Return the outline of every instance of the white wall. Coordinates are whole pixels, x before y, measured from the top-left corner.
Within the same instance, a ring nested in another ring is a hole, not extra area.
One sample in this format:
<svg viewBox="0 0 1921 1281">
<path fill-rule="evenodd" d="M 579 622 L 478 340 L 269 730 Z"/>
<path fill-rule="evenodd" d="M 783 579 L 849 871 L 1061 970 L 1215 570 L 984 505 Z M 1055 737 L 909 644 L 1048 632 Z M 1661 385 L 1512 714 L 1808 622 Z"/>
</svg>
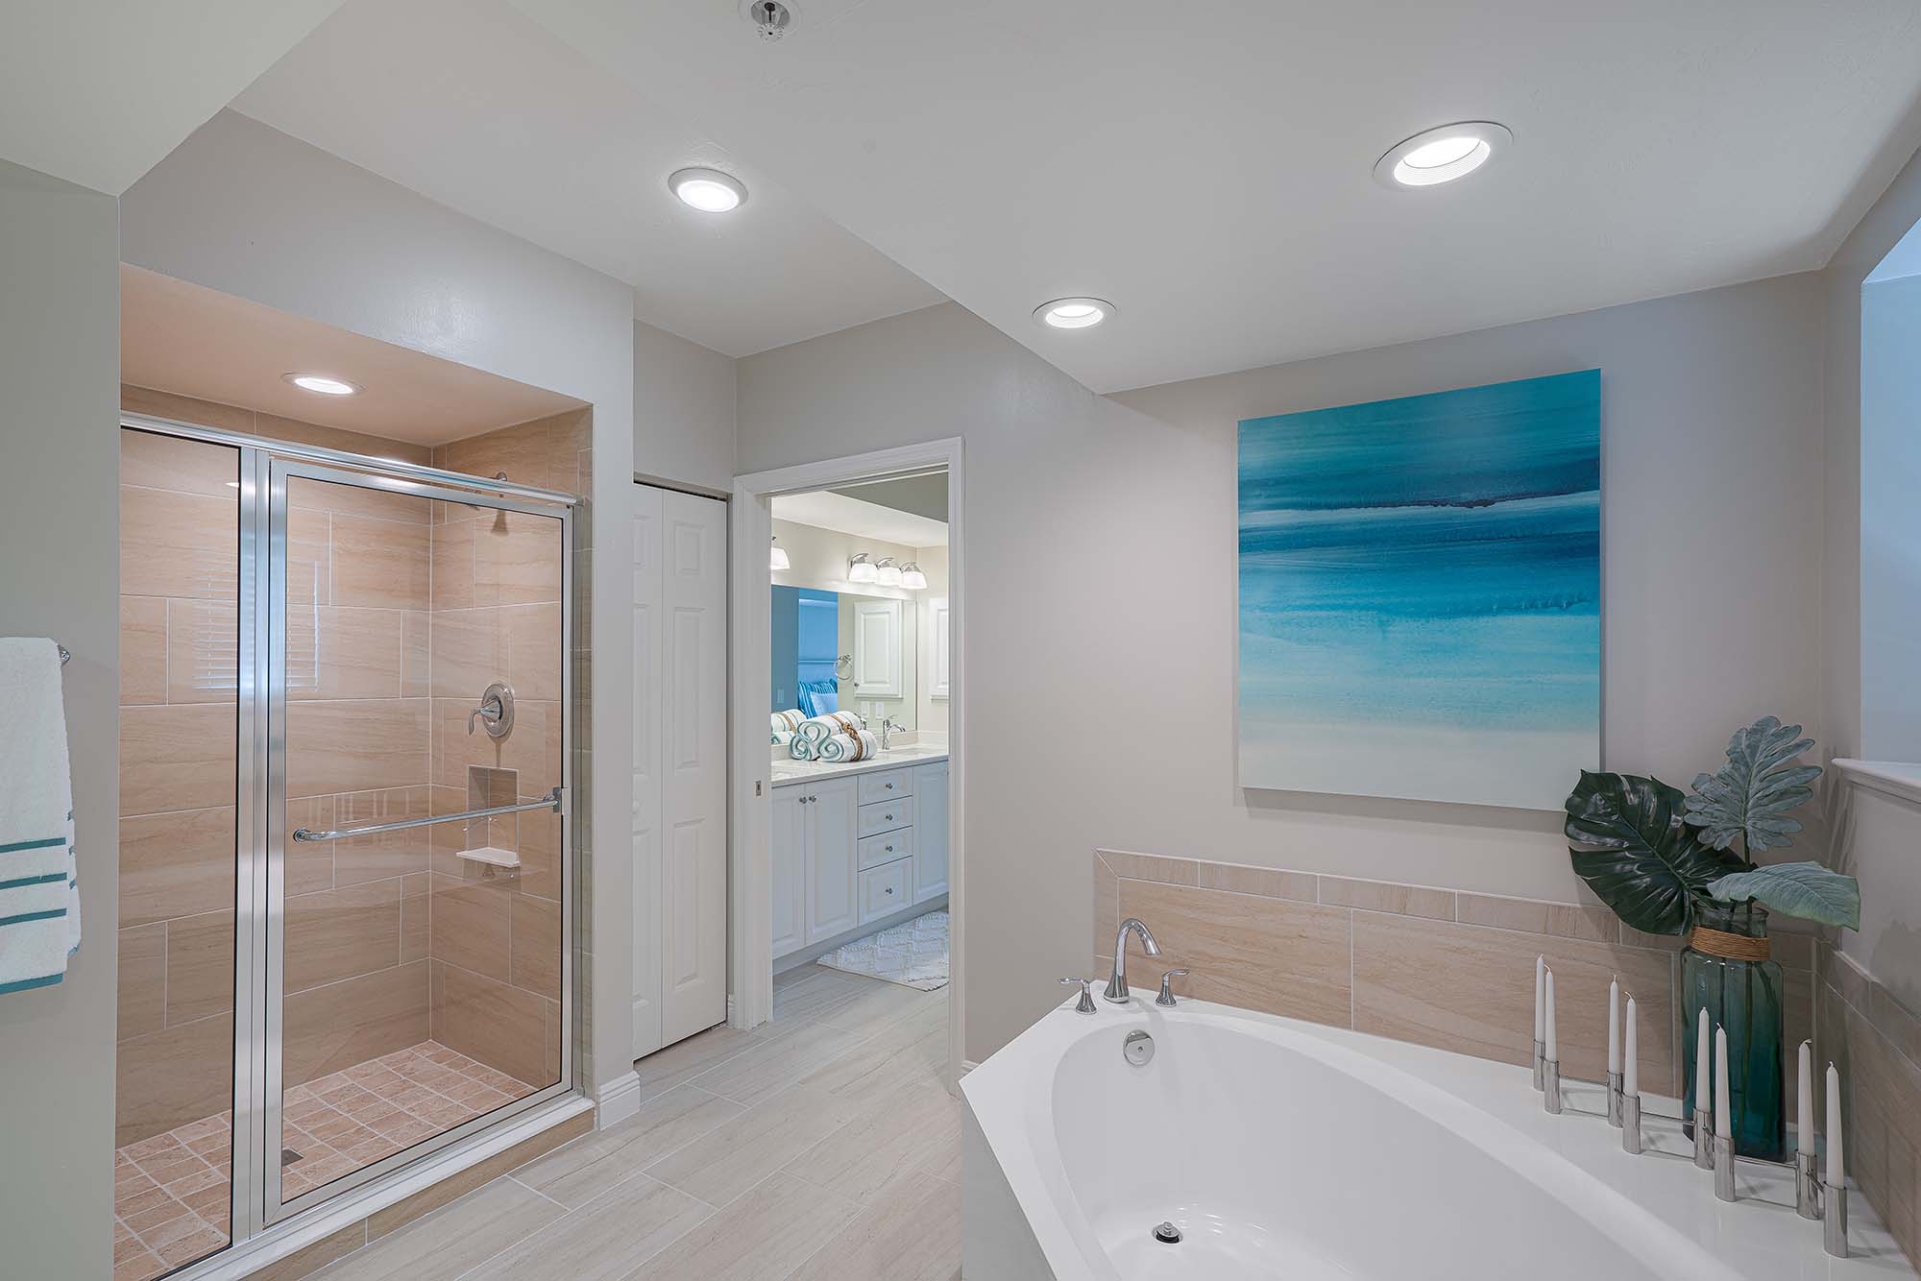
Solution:
<svg viewBox="0 0 1921 1281">
<path fill-rule="evenodd" d="M 0 996 L 0 1234 L 9 1277 L 104 1278 L 112 1272 L 113 1126 L 115 1083 L 118 755 L 118 285 L 115 199 L 0 161 L 0 488 L 0 634 L 54 637 L 73 653 L 64 678 L 84 936 L 61 984 Z"/>
<path fill-rule="evenodd" d="M 650 479 L 728 492 L 735 474 L 736 384 L 735 359 L 635 319 L 633 328 L 634 471 Z"/>
<path fill-rule="evenodd" d="M 1088 850 L 1100 845 L 1578 901 L 1556 814 L 1235 789 L 1235 428 L 1237 419 L 1599 366 L 1603 371 L 1606 598 L 1606 765 L 1685 781 L 1715 764 L 1734 725 L 1771 711 L 1821 732 L 1820 617 L 1823 314 L 1819 278 L 1808 275 L 1134 392 L 1114 399 L 1097 397 L 956 305 L 934 307 L 740 360 L 739 467 L 750 472 L 943 436 L 965 436 L 969 543 L 968 690 L 973 722 L 1023 728 L 970 754 L 967 802 L 968 1058 L 983 1058 L 1059 997 L 1055 978 L 1085 964 L 1091 921 Z M 1040 580 L 1021 568 L 1035 546 L 1079 570 Z M 1161 748 L 1115 750 L 1142 741 L 1143 722 Z"/>
<path fill-rule="evenodd" d="M 593 405 L 593 545 L 614 552 L 594 558 L 592 596 L 608 603 L 628 598 L 630 570 L 626 557 L 635 436 L 632 295 L 627 285 L 447 209 L 355 166 L 232 112 L 222 112 L 129 190 L 123 199 L 122 256 L 130 263 L 346 329 L 577 397 Z M 624 608 L 595 609 L 591 779 L 583 779 L 575 824 L 590 849 L 592 970 L 608 977 L 592 985 L 590 1082 L 608 1082 L 631 1070 L 629 982 L 631 937 L 630 881 L 631 701 L 631 614 Z"/>
</svg>

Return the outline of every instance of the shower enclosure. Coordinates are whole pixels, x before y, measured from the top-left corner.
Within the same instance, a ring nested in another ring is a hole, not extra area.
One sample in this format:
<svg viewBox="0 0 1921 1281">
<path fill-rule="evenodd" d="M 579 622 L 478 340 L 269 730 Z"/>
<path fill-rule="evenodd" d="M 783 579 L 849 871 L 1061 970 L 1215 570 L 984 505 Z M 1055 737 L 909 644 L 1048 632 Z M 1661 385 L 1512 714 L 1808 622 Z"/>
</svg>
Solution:
<svg viewBox="0 0 1921 1281">
<path fill-rule="evenodd" d="M 116 1261 L 143 1278 L 188 1265 L 373 1181 L 412 1170 L 450 1146 L 573 1089 L 574 1047 L 571 831 L 571 494 L 131 415 L 123 419 L 122 887 Z"/>
</svg>

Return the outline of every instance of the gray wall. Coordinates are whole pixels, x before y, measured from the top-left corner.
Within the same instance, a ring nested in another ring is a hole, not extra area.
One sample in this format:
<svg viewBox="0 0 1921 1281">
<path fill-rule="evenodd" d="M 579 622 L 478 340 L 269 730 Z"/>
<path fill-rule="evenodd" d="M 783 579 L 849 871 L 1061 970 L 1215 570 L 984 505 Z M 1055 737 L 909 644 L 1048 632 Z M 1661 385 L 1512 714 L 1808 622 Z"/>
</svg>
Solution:
<svg viewBox="0 0 1921 1281">
<path fill-rule="evenodd" d="M 130 263 L 349 330 L 577 397 L 593 405 L 595 547 L 627 547 L 634 445 L 632 292 L 627 285 L 438 204 L 245 117 L 222 111 L 130 189 L 123 199 L 123 256 Z M 588 1079 L 601 1084 L 631 1071 L 630 911 L 631 664 L 603 660 L 593 674 L 591 784 L 578 815 L 583 837 L 604 832 L 609 839 L 592 846 L 591 967 L 605 978 L 591 986 L 594 1046 Z M 594 610 L 591 641 L 597 656 L 631 653 L 631 611 L 619 607 Z M 594 558 L 593 599 L 618 602 L 630 591 L 630 571 L 622 555 Z"/>
<path fill-rule="evenodd" d="M 0 1269 L 18 1277 L 103 1278 L 111 1273 L 117 898 L 118 480 L 118 296 L 116 201 L 0 161 L 0 388 L 0 603 L 0 634 L 53 636 L 73 653 L 64 682 L 83 917 L 83 944 L 60 985 L 0 996 Z"/>
<path fill-rule="evenodd" d="M 1684 780 L 1716 763 L 1733 725 L 1772 710 L 1821 732 L 1820 612 L 1823 310 L 1818 277 L 1807 275 L 1099 398 L 956 305 L 943 305 L 740 360 L 738 467 L 747 472 L 955 434 L 966 438 L 969 615 L 964 621 L 971 723 L 1023 727 L 968 754 L 968 1058 L 980 1060 L 1059 997 L 1055 979 L 1086 964 L 1091 920 L 1088 850 L 1101 845 L 1578 902 L 1557 816 L 1523 811 L 1237 790 L 1234 765 L 1235 423 L 1241 418 L 1599 366 L 1603 371 L 1606 598 L 1606 765 Z M 1073 571 L 1037 577 L 1023 567 L 1032 554 Z M 1137 746 L 1144 723 L 1160 748 Z"/>
<path fill-rule="evenodd" d="M 730 357 L 637 320 L 633 322 L 634 470 L 648 478 L 730 492 L 735 471 L 736 399 L 736 361 Z"/>
</svg>

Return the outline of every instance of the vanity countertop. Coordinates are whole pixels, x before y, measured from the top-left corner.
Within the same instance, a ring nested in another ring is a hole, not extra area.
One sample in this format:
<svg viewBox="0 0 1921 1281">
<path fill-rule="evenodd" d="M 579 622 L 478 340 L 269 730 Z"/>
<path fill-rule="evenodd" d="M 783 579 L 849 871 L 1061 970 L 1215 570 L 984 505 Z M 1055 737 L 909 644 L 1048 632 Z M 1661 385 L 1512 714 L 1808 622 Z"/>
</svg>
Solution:
<svg viewBox="0 0 1921 1281">
<path fill-rule="evenodd" d="M 883 752 L 873 759 L 845 764 L 795 760 L 787 757 L 775 757 L 771 764 L 771 785 L 777 787 L 794 782 L 832 776 L 848 776 L 881 770 L 933 763 L 949 759 L 946 745 L 903 745 Z"/>
</svg>

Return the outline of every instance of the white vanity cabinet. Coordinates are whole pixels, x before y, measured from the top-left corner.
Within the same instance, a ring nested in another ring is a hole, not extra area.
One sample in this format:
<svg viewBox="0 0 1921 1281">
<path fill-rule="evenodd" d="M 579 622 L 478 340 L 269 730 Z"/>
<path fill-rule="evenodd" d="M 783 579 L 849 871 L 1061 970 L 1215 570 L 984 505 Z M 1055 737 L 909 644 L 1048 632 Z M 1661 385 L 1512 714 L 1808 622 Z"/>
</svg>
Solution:
<svg viewBox="0 0 1921 1281">
<path fill-rule="evenodd" d="M 861 928 L 942 896 L 947 890 L 948 765 L 942 761 L 862 772 L 848 777 L 814 777 L 781 783 L 772 788 L 771 879 L 773 954 L 776 960 L 815 945 L 858 937 Z"/>
</svg>

